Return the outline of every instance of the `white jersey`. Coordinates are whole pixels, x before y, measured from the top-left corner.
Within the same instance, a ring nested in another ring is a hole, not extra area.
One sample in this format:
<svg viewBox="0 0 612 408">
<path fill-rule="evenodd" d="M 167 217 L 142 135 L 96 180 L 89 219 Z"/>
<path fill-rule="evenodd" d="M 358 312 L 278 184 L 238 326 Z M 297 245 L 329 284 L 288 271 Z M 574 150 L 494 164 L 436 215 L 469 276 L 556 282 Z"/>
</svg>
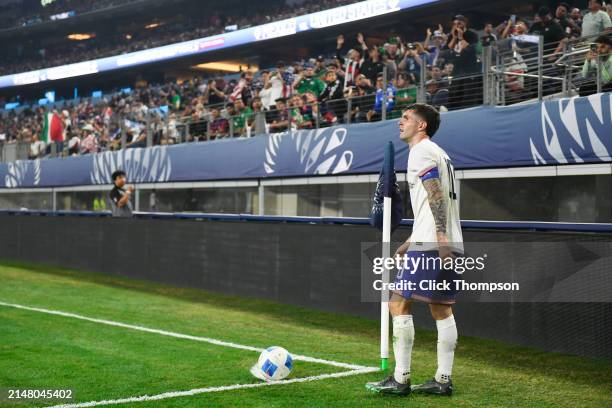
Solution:
<svg viewBox="0 0 612 408">
<path fill-rule="evenodd" d="M 410 240 L 411 244 L 409 250 L 418 251 L 434 249 L 428 244 L 437 243 L 436 227 L 427 192 L 423 185 L 423 181 L 431 177 L 439 177 L 443 192 L 443 196 L 446 201 L 447 213 L 446 235 L 453 250 L 463 253 L 463 242 L 459 214 L 459 206 L 455 189 L 454 170 L 450 159 L 446 152 L 430 139 L 424 139 L 411 148 L 409 152 L 407 171 L 407 178 L 410 190 L 411 203 L 414 214 L 414 222 L 412 234 Z"/>
</svg>

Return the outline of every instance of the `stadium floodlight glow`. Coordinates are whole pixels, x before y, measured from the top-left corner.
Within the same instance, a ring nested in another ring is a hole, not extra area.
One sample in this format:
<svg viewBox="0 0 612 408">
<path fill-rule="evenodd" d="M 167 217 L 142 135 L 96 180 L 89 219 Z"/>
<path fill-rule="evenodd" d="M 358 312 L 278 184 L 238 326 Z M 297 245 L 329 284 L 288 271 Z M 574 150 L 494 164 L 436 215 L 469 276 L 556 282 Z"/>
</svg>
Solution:
<svg viewBox="0 0 612 408">
<path fill-rule="evenodd" d="M 92 38 L 96 36 L 94 34 L 84 33 L 74 33 L 68 35 L 67 38 L 71 40 L 80 41 L 87 40 Z"/>
<path fill-rule="evenodd" d="M 242 68 L 249 66 L 245 63 L 233 62 L 212 62 L 208 63 L 204 63 L 196 65 L 192 68 L 206 70 L 218 71 L 231 72 L 240 72 Z M 251 70 L 257 71 L 259 68 L 255 65 L 251 65 Z"/>
<path fill-rule="evenodd" d="M 192 40 L 139 51 L 92 60 L 74 64 L 9 75 L 0 76 L 0 88 L 31 84 L 59 78 L 50 75 L 49 71 L 60 71 L 66 74 L 62 78 L 74 77 L 97 72 L 103 72 L 131 66 L 205 53 L 211 51 L 234 47 L 260 41 L 292 35 L 300 33 L 352 22 L 392 13 L 428 4 L 436 3 L 441 0 L 367 0 L 318 12 L 261 25 Z M 66 67 L 72 67 L 82 64 L 89 69 L 82 70 Z M 72 34 L 82 36 L 93 34 Z M 131 35 L 127 34 L 126 39 L 131 39 Z"/>
<path fill-rule="evenodd" d="M 145 29 L 151 29 L 156 28 L 162 25 L 162 23 L 158 22 L 154 22 L 145 26 Z"/>
</svg>

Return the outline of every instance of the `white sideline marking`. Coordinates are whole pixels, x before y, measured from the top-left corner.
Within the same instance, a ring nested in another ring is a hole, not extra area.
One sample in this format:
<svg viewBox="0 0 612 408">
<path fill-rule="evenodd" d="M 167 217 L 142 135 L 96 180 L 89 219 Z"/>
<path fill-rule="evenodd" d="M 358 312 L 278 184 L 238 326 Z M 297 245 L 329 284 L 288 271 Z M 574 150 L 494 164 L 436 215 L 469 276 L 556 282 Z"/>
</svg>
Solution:
<svg viewBox="0 0 612 408">
<path fill-rule="evenodd" d="M 232 390 L 254 388 L 276 385 L 281 385 L 313 381 L 331 378 L 336 378 L 362 374 L 379 371 L 379 368 L 369 367 L 362 369 L 348 371 L 293 379 L 249 384 L 238 384 L 227 386 L 200 388 L 183 391 L 174 391 L 150 396 L 148 395 L 111 400 L 94 401 L 82 403 L 67 404 L 54 406 L 47 408 L 82 408 L 136 402 L 140 402 L 158 400 L 187 396 L 191 396 L 199 394 Z"/>
<path fill-rule="evenodd" d="M 16 304 L 0 302 L 0 306 L 3 306 L 61 316 L 102 324 L 157 334 L 172 337 L 197 341 L 233 348 L 258 352 L 262 352 L 264 349 L 205 337 L 195 336 L 174 332 L 156 329 L 114 321 L 94 318 L 72 313 L 33 307 Z M 299 355 L 292 354 L 293 359 L 296 360 L 323 364 L 353 370 L 359 370 L 369 368 L 365 366 L 345 363 Z"/>
<path fill-rule="evenodd" d="M 379 368 L 352 364 L 292 354 L 294 360 L 318 363 L 348 369 L 348 371 L 285 380 L 245 384 L 238 384 L 226 386 L 199 388 L 183 391 L 172 391 L 150 396 L 148 395 L 110 400 L 94 401 L 79 403 L 58 405 L 48 408 L 80 408 L 136 402 L 149 401 L 208 393 L 240 389 L 256 388 L 265 386 L 280 385 L 313 381 L 331 378 L 336 378 L 357 375 L 379 371 Z M 264 349 L 205 337 L 195 336 L 123 323 L 115 321 L 93 318 L 77 314 L 2 302 L 0 300 L 0 306 L 8 307 L 66 317 L 102 324 L 178 338 L 203 342 L 216 345 L 258 352 Z"/>
</svg>

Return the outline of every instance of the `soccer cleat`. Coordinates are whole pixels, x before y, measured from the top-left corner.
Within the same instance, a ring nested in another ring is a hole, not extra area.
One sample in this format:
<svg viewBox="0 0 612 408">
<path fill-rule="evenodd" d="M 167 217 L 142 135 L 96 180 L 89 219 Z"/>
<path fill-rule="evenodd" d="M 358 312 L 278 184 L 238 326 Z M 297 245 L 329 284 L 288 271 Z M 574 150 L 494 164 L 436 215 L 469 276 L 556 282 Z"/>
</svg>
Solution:
<svg viewBox="0 0 612 408">
<path fill-rule="evenodd" d="M 412 392 L 417 393 L 429 394 L 438 395 L 451 396 L 453 391 L 452 382 L 450 379 L 447 383 L 443 383 L 437 382 L 435 378 L 425 383 L 412 387 Z"/>
<path fill-rule="evenodd" d="M 410 394 L 411 390 L 410 380 L 405 384 L 400 383 L 395 380 L 393 376 L 389 376 L 389 377 L 379 382 L 369 382 L 365 385 L 367 390 L 377 393 L 393 395 L 405 396 Z"/>
</svg>

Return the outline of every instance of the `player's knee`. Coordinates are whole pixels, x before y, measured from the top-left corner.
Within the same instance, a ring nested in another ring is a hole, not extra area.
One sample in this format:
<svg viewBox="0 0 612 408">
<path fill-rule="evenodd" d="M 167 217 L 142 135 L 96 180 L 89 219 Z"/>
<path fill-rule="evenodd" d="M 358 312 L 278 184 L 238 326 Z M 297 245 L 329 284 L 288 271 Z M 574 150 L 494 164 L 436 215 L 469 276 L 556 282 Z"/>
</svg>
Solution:
<svg viewBox="0 0 612 408">
<path fill-rule="evenodd" d="M 433 304 L 429 304 L 431 314 L 434 320 L 443 320 L 447 318 L 452 315 L 452 307 L 449 305 Z"/>
<path fill-rule="evenodd" d="M 401 298 L 397 298 L 393 297 L 389 303 L 389 311 L 393 317 L 401 315 L 406 315 L 411 314 L 411 302 L 405 299 Z"/>
</svg>

